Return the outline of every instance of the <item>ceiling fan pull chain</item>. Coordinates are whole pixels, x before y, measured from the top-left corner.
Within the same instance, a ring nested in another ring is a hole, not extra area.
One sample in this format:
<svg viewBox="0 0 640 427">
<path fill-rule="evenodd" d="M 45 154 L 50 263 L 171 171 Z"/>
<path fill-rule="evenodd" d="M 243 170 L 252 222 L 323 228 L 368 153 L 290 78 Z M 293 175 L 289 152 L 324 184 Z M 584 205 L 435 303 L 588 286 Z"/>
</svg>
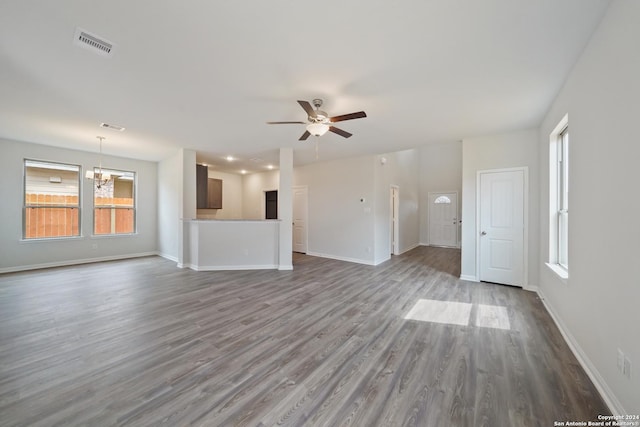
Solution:
<svg viewBox="0 0 640 427">
<path fill-rule="evenodd" d="M 315 146 L 315 150 L 316 160 L 320 159 L 319 158 L 319 150 L 318 137 L 316 137 Z"/>
</svg>

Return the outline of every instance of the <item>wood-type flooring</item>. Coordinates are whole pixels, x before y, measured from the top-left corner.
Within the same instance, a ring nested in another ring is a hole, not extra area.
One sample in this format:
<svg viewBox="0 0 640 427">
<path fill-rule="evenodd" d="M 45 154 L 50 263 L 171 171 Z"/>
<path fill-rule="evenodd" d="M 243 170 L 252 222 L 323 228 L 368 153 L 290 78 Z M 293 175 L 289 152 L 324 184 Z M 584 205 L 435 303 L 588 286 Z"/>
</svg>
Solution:
<svg viewBox="0 0 640 427">
<path fill-rule="evenodd" d="M 455 249 L 420 247 L 375 267 L 294 254 L 294 271 L 247 271 L 201 272 L 176 268 L 176 264 L 158 256 L 0 275 L 0 426 L 5 426 L 376 426 L 553 426 L 555 421 L 588 421 L 609 411 L 565 342 L 536 294 L 512 287 L 459 280 L 460 251 Z M 456 325 L 403 319 L 419 299 L 472 303 L 469 325 Z M 479 305 L 506 307 L 510 329 L 479 327 L 472 322 Z"/>
</svg>

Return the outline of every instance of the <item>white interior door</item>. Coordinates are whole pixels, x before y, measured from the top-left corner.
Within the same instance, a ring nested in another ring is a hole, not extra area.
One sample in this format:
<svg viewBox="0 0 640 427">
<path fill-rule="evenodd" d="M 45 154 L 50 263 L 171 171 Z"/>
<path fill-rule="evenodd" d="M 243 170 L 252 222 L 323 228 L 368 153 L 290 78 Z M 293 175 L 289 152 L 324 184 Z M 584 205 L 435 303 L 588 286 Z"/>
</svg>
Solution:
<svg viewBox="0 0 640 427">
<path fill-rule="evenodd" d="M 525 221 L 524 211 L 525 201 L 525 183 L 524 170 L 507 170 L 494 172 L 481 172 L 479 178 L 480 183 L 479 194 L 479 280 L 484 281 L 519 286 L 524 286 L 524 269 Z"/>
<path fill-rule="evenodd" d="M 458 219 L 457 192 L 449 192 L 447 193 L 429 193 L 428 197 L 429 209 L 429 244 L 434 246 L 457 247 L 458 243 Z"/>
<path fill-rule="evenodd" d="M 308 194 L 307 187 L 293 187 L 292 193 L 293 197 L 293 242 L 292 247 L 294 252 L 307 253 L 307 247 L 308 203 Z"/>
</svg>

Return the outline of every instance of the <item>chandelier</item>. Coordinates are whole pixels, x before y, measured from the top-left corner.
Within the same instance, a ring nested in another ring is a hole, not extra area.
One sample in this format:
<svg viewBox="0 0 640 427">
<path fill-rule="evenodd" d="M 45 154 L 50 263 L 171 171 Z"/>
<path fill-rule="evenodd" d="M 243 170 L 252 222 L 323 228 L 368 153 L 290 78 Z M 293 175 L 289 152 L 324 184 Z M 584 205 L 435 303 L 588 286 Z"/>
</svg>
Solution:
<svg viewBox="0 0 640 427">
<path fill-rule="evenodd" d="M 104 172 L 102 168 L 102 144 L 104 139 L 107 138 L 100 136 L 96 136 L 100 141 L 100 150 L 99 165 L 98 172 L 87 170 L 85 176 L 88 179 L 94 180 L 96 188 L 100 189 L 104 185 L 105 185 L 111 180 L 111 176 L 109 172 Z"/>
</svg>

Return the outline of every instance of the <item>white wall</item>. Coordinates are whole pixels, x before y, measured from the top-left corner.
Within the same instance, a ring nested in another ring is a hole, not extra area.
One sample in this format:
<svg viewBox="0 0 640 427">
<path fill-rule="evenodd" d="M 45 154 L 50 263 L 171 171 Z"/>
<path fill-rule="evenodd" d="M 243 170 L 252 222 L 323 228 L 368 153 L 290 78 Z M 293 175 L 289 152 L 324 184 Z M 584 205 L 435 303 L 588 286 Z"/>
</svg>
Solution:
<svg viewBox="0 0 640 427">
<path fill-rule="evenodd" d="M 640 208 L 638 166 L 640 151 L 638 119 L 640 115 L 640 59 L 637 43 L 640 38 L 640 2 L 614 1 L 542 123 L 539 140 L 539 152 L 541 160 L 540 198 L 541 236 L 539 272 L 541 294 L 607 398 L 614 411 L 635 414 L 640 413 L 640 287 L 637 264 L 640 257 Z M 549 136 L 554 127 L 567 112 L 569 119 L 570 145 L 569 161 L 570 213 L 569 238 L 569 280 L 564 283 L 543 264 L 549 257 Z M 625 378 L 617 369 L 616 361 L 618 348 L 627 354 L 632 363 L 632 379 Z"/>
<path fill-rule="evenodd" d="M 180 154 L 178 151 L 175 155 L 158 163 L 158 253 L 162 256 L 177 262 L 179 253 L 179 243 L 180 237 L 179 228 L 181 225 L 180 221 L 182 202 L 182 162 Z"/>
<path fill-rule="evenodd" d="M 373 155 L 311 164 L 294 169 L 293 186 L 308 186 L 308 254 L 317 255 L 369 264 L 374 264 L 374 193 L 374 166 L 376 159 Z"/>
<path fill-rule="evenodd" d="M 279 164 L 280 168 L 279 179 L 279 188 L 277 200 L 278 206 L 279 231 L 278 246 L 279 244 L 278 253 L 279 270 L 293 270 L 293 264 L 292 260 L 293 244 L 293 195 L 292 191 L 293 185 L 293 148 L 289 147 L 281 147 L 279 154 Z"/>
<path fill-rule="evenodd" d="M 428 192 L 458 191 L 458 214 L 457 218 L 461 218 L 462 206 L 462 141 L 446 143 L 426 146 L 419 149 L 420 165 L 419 209 L 420 213 L 420 244 L 427 245 L 429 241 L 429 216 Z M 458 232 L 460 240 L 461 231 L 459 227 Z"/>
<path fill-rule="evenodd" d="M 380 155 L 376 157 L 375 166 L 375 264 L 379 263 L 390 258 L 391 247 L 390 242 L 390 190 L 392 185 L 398 186 L 399 202 L 399 248 L 400 254 L 419 245 L 419 175 L 419 150 L 412 149 Z"/>
<path fill-rule="evenodd" d="M 81 238 L 22 241 L 23 181 L 23 163 L 25 158 L 75 164 L 81 165 L 83 171 L 98 166 L 99 154 L 95 152 L 85 152 L 29 143 L 4 140 L 0 140 L 0 168 L 3 172 L 3 181 L 0 187 L 0 266 L 0 272 L 57 265 L 63 265 L 96 260 L 122 258 L 156 253 L 157 247 L 157 163 L 103 155 L 102 164 L 107 168 L 135 171 L 137 175 L 137 184 L 136 217 L 137 233 L 133 235 L 109 236 L 92 236 L 93 212 L 92 182 L 81 178 Z"/>
<path fill-rule="evenodd" d="M 462 174 L 462 245 L 461 278 L 476 278 L 476 240 L 478 233 L 476 222 L 476 189 L 477 171 L 484 170 L 519 167 L 528 167 L 529 180 L 529 210 L 528 279 L 527 287 L 534 288 L 538 285 L 538 266 L 539 218 L 539 197 L 538 130 L 526 130 L 511 133 L 467 139 L 463 141 L 462 153 L 463 157 Z"/>
<path fill-rule="evenodd" d="M 243 177 L 240 175 L 209 169 L 208 174 L 208 178 L 218 179 L 222 180 L 222 209 L 197 209 L 197 218 L 202 219 L 239 219 L 243 218 L 242 200 L 243 196 Z"/>
<path fill-rule="evenodd" d="M 247 219 L 265 219 L 265 191 L 279 190 L 279 171 L 269 171 L 267 172 L 250 174 L 243 177 L 242 184 L 242 218 Z"/>
<path fill-rule="evenodd" d="M 233 270 L 256 269 L 274 269 L 279 267 L 279 235 L 280 221 L 273 220 L 263 221 L 232 220 L 222 221 L 193 220 L 185 222 L 189 230 L 189 242 L 188 253 L 184 257 L 190 261 L 183 266 L 198 270 Z"/>
</svg>

